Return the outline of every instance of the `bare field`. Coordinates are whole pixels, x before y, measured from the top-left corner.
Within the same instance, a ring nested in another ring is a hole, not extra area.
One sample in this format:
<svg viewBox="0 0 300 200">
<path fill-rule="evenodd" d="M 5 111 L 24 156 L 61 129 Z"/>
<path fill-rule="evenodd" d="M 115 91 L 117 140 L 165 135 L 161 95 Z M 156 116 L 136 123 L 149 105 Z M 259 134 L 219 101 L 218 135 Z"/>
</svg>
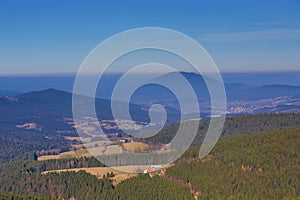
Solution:
<svg viewBox="0 0 300 200">
<path fill-rule="evenodd" d="M 102 147 L 98 147 L 90 148 L 89 151 L 85 149 L 80 149 L 76 151 L 70 151 L 66 152 L 56 155 L 50 155 L 42 156 L 38 157 L 38 161 L 41 161 L 55 159 L 61 159 L 70 158 L 77 157 L 75 158 L 86 157 L 90 157 L 92 156 L 91 153 L 95 156 L 101 155 L 105 155 L 120 154 L 123 152 L 121 147 L 117 145 L 112 145 L 114 146 Z"/>
<path fill-rule="evenodd" d="M 60 159 L 76 157 L 89 157 L 91 156 L 88 151 L 84 149 L 81 149 L 77 151 L 70 151 L 66 152 L 56 155 L 50 155 L 42 156 L 38 157 L 38 161 L 41 161 L 55 159 Z"/>
<path fill-rule="evenodd" d="M 76 140 L 77 141 L 82 142 L 85 144 L 81 144 L 71 145 L 74 147 L 79 150 L 73 151 L 64 152 L 58 155 L 50 155 L 42 156 L 38 157 L 38 161 L 41 161 L 53 159 L 60 159 L 76 157 L 78 158 L 83 157 L 89 157 L 93 156 L 91 154 L 95 156 L 102 155 L 121 154 L 123 152 L 122 147 L 118 145 L 114 145 L 110 146 L 106 145 L 105 141 L 100 141 L 102 140 L 91 142 L 91 138 L 70 137 L 65 137 L 65 139 L 72 141 Z M 84 148 L 89 148 L 89 151 L 88 151 Z"/>
<path fill-rule="evenodd" d="M 137 176 L 138 175 L 133 172 L 139 171 L 143 171 L 145 169 L 149 168 L 149 166 L 145 165 L 142 165 L 138 166 L 120 166 L 112 168 L 108 167 L 100 167 L 86 168 L 66 169 L 59 170 L 47 171 L 43 172 L 42 174 L 57 172 L 58 173 L 62 172 L 73 171 L 77 172 L 82 170 L 86 171 L 86 172 L 96 176 L 96 177 L 100 179 L 104 177 L 102 176 L 112 172 L 113 172 L 115 176 L 112 178 L 111 179 L 113 180 L 113 184 L 116 185 L 125 180 L 129 178 Z M 132 173 L 123 172 L 122 170 L 127 171 L 131 171 Z"/>
<path fill-rule="evenodd" d="M 124 149 L 131 152 L 139 151 L 143 152 L 144 151 L 149 147 L 149 145 L 141 142 L 131 142 L 129 143 L 124 143 L 123 146 Z"/>
<path fill-rule="evenodd" d="M 114 145 L 112 146 L 108 146 L 106 150 L 103 155 L 106 155 L 119 154 L 123 153 L 122 147 L 118 145 Z"/>
<path fill-rule="evenodd" d="M 77 137 L 65 136 L 64 138 L 67 140 L 71 141 L 75 140 L 80 142 L 83 141 L 81 142 L 86 142 L 86 143 L 90 142 L 90 138 L 85 138 Z"/>
<path fill-rule="evenodd" d="M 38 161 L 41 161 L 55 159 L 60 159 L 60 156 L 58 155 L 50 155 L 48 156 L 40 156 L 38 157 Z"/>
</svg>

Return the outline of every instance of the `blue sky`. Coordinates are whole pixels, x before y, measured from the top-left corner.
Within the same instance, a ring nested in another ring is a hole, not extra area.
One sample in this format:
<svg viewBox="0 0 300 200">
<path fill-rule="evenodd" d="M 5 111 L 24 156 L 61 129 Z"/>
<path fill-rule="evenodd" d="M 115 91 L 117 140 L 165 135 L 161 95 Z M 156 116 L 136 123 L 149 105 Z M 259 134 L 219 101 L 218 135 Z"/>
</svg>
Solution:
<svg viewBox="0 0 300 200">
<path fill-rule="evenodd" d="M 121 1 L 107 0 L 103 1 L 55 0 L 28 0 L 24 1 L 0 0 L 0 74 L 69 73 L 75 73 L 86 55 L 99 43 L 113 34 L 133 28 L 149 26 L 155 26 L 169 28 L 182 32 L 195 39 L 208 51 L 222 72 L 275 71 L 293 71 L 300 70 L 300 1 L 279 0 L 259 1 L 254 0 L 248 1 L 156 1 Z"/>
</svg>

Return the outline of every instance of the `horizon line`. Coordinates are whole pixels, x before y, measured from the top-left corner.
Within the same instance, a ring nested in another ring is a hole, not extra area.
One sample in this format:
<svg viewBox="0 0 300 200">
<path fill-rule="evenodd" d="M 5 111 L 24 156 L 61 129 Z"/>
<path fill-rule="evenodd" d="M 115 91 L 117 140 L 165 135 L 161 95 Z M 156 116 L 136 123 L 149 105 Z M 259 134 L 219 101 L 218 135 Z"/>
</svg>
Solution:
<svg viewBox="0 0 300 200">
<path fill-rule="evenodd" d="M 66 76 L 76 76 L 77 73 L 71 72 L 64 72 L 58 73 L 51 72 L 47 73 L 7 73 L 1 74 L 0 72 L 0 77 L 43 77 L 48 76 L 50 77 L 57 76 L 61 77 Z M 278 74 L 279 73 L 300 73 L 300 70 L 268 70 L 262 71 L 264 70 L 260 70 L 256 71 L 220 71 L 221 74 L 242 74 L 249 73 L 253 74 L 268 73 Z M 112 75 L 116 75 L 123 74 L 122 72 L 112 72 L 106 74 Z M 85 73 L 84 75 L 97 75 L 93 72 L 89 73 Z M 180 71 L 180 72 L 193 73 L 195 72 Z M 157 73 L 161 73 L 159 72 L 153 72 L 154 74 Z M 150 74 L 148 73 L 139 73 L 142 74 Z M 208 74 L 212 72 L 204 72 Z"/>
</svg>

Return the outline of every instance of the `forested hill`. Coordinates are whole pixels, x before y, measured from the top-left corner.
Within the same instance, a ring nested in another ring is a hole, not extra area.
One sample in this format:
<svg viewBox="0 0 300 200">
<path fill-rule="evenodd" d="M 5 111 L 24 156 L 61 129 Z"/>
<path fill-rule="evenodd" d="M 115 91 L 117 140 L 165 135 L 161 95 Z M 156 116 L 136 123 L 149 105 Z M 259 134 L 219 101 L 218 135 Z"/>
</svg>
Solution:
<svg viewBox="0 0 300 200">
<path fill-rule="evenodd" d="M 54 200 L 49 197 L 34 196 L 24 195 L 20 195 L 8 193 L 0 193 L 0 200 Z"/>
<path fill-rule="evenodd" d="M 110 200 L 121 199 L 127 200 L 144 199 L 158 199 L 163 200 L 190 199 L 194 199 L 193 194 L 196 194 L 198 199 L 300 199 L 300 129 L 295 130 L 284 130 L 225 139 L 218 142 L 212 152 L 205 159 L 198 159 L 192 155 L 197 155 L 199 148 L 192 148 L 185 154 L 185 158 L 176 162 L 174 166 L 168 168 L 165 174 L 156 175 L 152 178 L 147 175 L 140 175 L 122 182 L 117 186 L 113 186 L 110 180 L 106 178 L 99 180 L 94 176 L 82 171 L 76 172 L 50 173 L 43 175 L 36 173 L 26 173 L 21 176 L 16 176 L 14 180 L 3 178 L 0 187 L 2 191 L 15 193 L 64 199 Z M 193 187 L 193 192 L 188 189 Z"/>
<path fill-rule="evenodd" d="M 182 180 L 185 183 L 190 183 L 193 187 L 198 188 L 201 194 L 200 199 L 300 199 L 300 129 L 296 130 L 288 130 L 276 131 L 260 134 L 254 134 L 249 136 L 237 137 L 223 140 L 218 142 L 209 156 L 204 159 L 191 159 L 192 155 L 198 155 L 199 148 L 193 148 L 184 156 L 187 158 L 177 162 L 175 166 L 167 169 L 167 176 L 170 178 Z"/>
<path fill-rule="evenodd" d="M 9 162 L 13 160 L 22 160 L 27 159 L 27 157 L 33 158 L 34 152 L 41 150 L 57 149 L 62 151 L 71 147 L 69 142 L 59 135 L 56 134 L 48 135 L 46 133 L 35 130 L 26 130 L 17 128 L 13 125 L 4 122 L 0 122 L 0 143 L 2 150 L 0 153 L 0 163 Z M 276 130 L 293 129 L 300 128 L 300 114 L 295 113 L 287 114 L 269 114 L 247 115 L 231 117 L 226 118 L 226 120 L 221 138 L 231 137 Z M 157 135 L 151 138 L 147 141 L 155 144 L 168 143 L 172 138 L 176 132 L 179 124 L 175 124 L 166 127 Z M 206 132 L 208 124 L 208 121 L 200 121 L 200 124 L 198 134 L 194 142 L 194 146 L 200 145 Z"/>
<path fill-rule="evenodd" d="M 229 117 L 226 118 L 223 130 L 220 139 L 231 137 L 247 135 L 272 131 L 277 130 L 291 129 L 295 129 L 300 128 L 300 113 L 272 113 L 270 114 L 242 115 L 239 116 Z M 178 123 L 172 125 L 164 127 L 159 133 L 151 138 L 147 139 L 147 142 L 158 144 L 165 144 L 169 143 L 176 133 L 180 124 Z M 199 127 L 197 135 L 193 143 L 193 146 L 201 145 L 204 138 L 207 132 L 209 124 L 209 120 L 201 120 L 199 123 Z M 195 123 L 195 120 L 190 122 L 185 122 L 188 126 L 188 123 Z"/>
<path fill-rule="evenodd" d="M 68 131 L 71 130 L 65 126 L 67 125 L 63 123 L 63 118 L 72 118 L 72 93 L 70 93 L 53 89 L 48 89 L 43 91 L 38 91 L 27 93 L 22 94 L 14 97 L 0 97 L 0 121 L 3 122 L 13 124 L 35 123 L 45 131 L 49 133 L 51 132 L 48 130 L 52 130 L 59 129 Z M 97 113 L 101 118 L 106 119 L 112 119 L 111 102 L 110 100 L 102 99 L 95 99 L 95 104 Z M 142 107 L 134 104 L 129 104 L 130 108 L 137 121 L 146 121 L 150 119 L 146 111 L 143 110 Z M 79 96 L 83 102 L 88 100 L 90 97 Z M 128 106 L 127 103 L 121 102 L 117 102 L 120 107 L 124 106 Z"/>
<path fill-rule="evenodd" d="M 36 161 L 36 152 L 42 150 L 57 150 L 62 151 L 71 147 L 70 143 L 54 130 L 62 128 L 54 123 L 57 115 L 47 115 L 43 118 L 38 117 L 43 105 L 31 111 L 26 111 L 25 107 L 35 107 L 27 102 L 34 101 L 35 94 L 27 94 L 14 99 L 0 99 L 1 119 L 13 117 L 17 121 L 1 120 L 0 125 L 0 181 L 0 198 L 25 199 L 59 198 L 91 199 L 192 199 L 191 193 L 185 185 L 189 185 L 196 189 L 201 198 L 216 199 L 225 198 L 247 199 L 252 195 L 258 199 L 281 199 L 285 197 L 292 199 L 299 196 L 300 165 L 299 156 L 300 113 L 246 115 L 226 118 L 224 129 L 220 140 L 210 156 L 203 160 L 197 159 L 199 147 L 207 128 L 209 121 L 200 121 L 199 131 L 192 148 L 186 152 L 182 159 L 177 162 L 175 166 L 169 169 L 166 176 L 155 176 L 154 178 L 144 175 L 129 179 L 115 187 L 109 179 L 98 179 L 94 176 L 83 172 L 69 172 L 58 174 L 41 175 L 41 171 L 64 168 L 73 168 L 97 166 L 103 166 L 94 158 L 76 158 L 53 160 L 42 162 Z M 165 127 L 158 135 L 147 141 L 153 144 L 168 143 L 176 132 L 178 124 Z M 43 130 L 23 129 L 17 127 L 15 123 L 23 123 L 25 119 L 37 120 L 46 122 Z M 17 104 L 25 111 L 18 114 L 17 109 L 12 106 L 4 106 L 7 104 Z M 47 97 L 39 94 L 39 101 L 46 103 L 50 101 Z M 47 94 L 57 91 L 43 91 Z M 51 120 L 46 120 L 48 116 L 52 116 Z M 263 133 L 275 130 L 283 130 L 267 133 Z M 263 187 L 265 181 L 268 188 Z M 63 105 L 64 101 L 58 103 Z M 16 196 L 11 194 L 20 194 Z M 240 136 L 251 135 L 244 137 Z"/>
</svg>

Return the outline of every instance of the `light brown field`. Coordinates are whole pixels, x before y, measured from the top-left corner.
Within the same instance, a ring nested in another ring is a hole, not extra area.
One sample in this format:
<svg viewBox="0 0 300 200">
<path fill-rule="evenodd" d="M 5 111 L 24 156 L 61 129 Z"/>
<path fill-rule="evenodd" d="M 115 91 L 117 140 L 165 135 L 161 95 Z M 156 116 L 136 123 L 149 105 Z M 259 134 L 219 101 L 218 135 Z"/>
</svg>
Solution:
<svg viewBox="0 0 300 200">
<path fill-rule="evenodd" d="M 92 139 L 88 138 L 74 137 L 68 136 L 63 137 L 67 140 L 71 141 L 75 140 L 79 142 L 86 142 L 86 143 L 90 142 L 90 140 Z"/>
<path fill-rule="evenodd" d="M 146 169 L 150 167 L 146 165 L 141 165 L 139 166 L 120 166 L 112 168 L 108 167 L 98 167 L 86 168 L 66 169 L 58 170 L 46 171 L 41 174 L 43 174 L 56 172 L 58 173 L 62 172 L 73 171 L 77 172 L 82 170 L 86 171 L 86 172 L 96 176 L 97 178 L 101 179 L 104 177 L 102 176 L 112 172 L 114 173 L 115 177 L 111 178 L 113 180 L 113 184 L 116 185 L 125 180 L 129 178 L 137 176 L 137 174 L 133 172 L 140 171 L 144 171 L 142 170 Z M 122 172 L 124 171 L 128 171 L 128 173 L 126 172 Z M 133 173 L 129 173 L 130 170 Z"/>
<path fill-rule="evenodd" d="M 114 146 L 109 146 L 107 147 L 105 153 L 104 151 L 104 155 L 106 155 L 119 154 L 123 153 L 123 151 L 121 147 L 122 146 L 116 145 L 112 145 Z"/>
<path fill-rule="evenodd" d="M 41 161 L 55 159 L 60 159 L 59 155 L 51 155 L 47 156 L 40 156 L 38 157 L 38 161 Z"/>
<path fill-rule="evenodd" d="M 78 149 L 87 148 L 91 148 L 99 146 L 104 146 L 105 144 L 105 142 L 103 141 L 96 141 L 92 142 L 86 142 L 83 144 L 76 144 L 71 146 L 74 147 Z"/>
<path fill-rule="evenodd" d="M 98 141 L 90 142 L 90 138 L 84 138 L 83 141 L 87 143 L 83 145 L 84 144 L 73 145 L 73 147 L 75 147 L 79 150 L 73 151 L 63 152 L 63 153 L 56 155 L 50 155 L 42 156 L 38 157 L 38 161 L 41 161 L 53 159 L 61 159 L 70 158 L 77 157 L 75 158 L 86 157 L 91 157 L 93 154 L 94 156 L 103 155 L 122 154 L 123 150 L 121 146 L 117 145 L 107 146 L 104 141 Z M 140 142 L 131 142 L 129 143 L 125 143 L 123 144 L 123 148 L 128 151 L 133 152 L 139 149 L 142 153 L 143 152 L 148 148 L 148 144 L 147 144 Z M 74 140 L 81 141 L 81 137 L 64 137 L 68 140 Z M 89 148 L 89 151 L 85 149 L 85 148 Z"/>
<path fill-rule="evenodd" d="M 144 151 L 149 147 L 149 145 L 141 142 L 131 142 L 129 143 L 125 143 L 123 144 L 123 148 L 128 151 L 133 152 L 137 150 L 139 150 L 143 152 Z"/>
<path fill-rule="evenodd" d="M 50 155 L 42 156 L 38 157 L 38 161 L 41 161 L 55 159 L 60 159 L 76 157 L 78 158 L 81 157 L 89 157 L 91 156 L 88 151 L 84 149 L 81 149 L 77 151 L 72 151 L 64 152 L 60 154 L 56 155 Z"/>
<path fill-rule="evenodd" d="M 76 158 L 86 157 L 90 157 L 92 156 L 91 153 L 95 156 L 101 155 L 105 155 L 120 154 L 123 152 L 121 147 L 117 145 L 112 145 L 114 146 L 102 147 L 103 146 L 91 148 L 90 147 L 89 151 L 85 149 L 80 149 L 76 151 L 72 151 L 64 152 L 60 154 L 56 155 L 50 155 L 42 156 L 38 157 L 38 161 L 41 161 L 55 159 L 61 159 L 77 157 Z"/>
</svg>

